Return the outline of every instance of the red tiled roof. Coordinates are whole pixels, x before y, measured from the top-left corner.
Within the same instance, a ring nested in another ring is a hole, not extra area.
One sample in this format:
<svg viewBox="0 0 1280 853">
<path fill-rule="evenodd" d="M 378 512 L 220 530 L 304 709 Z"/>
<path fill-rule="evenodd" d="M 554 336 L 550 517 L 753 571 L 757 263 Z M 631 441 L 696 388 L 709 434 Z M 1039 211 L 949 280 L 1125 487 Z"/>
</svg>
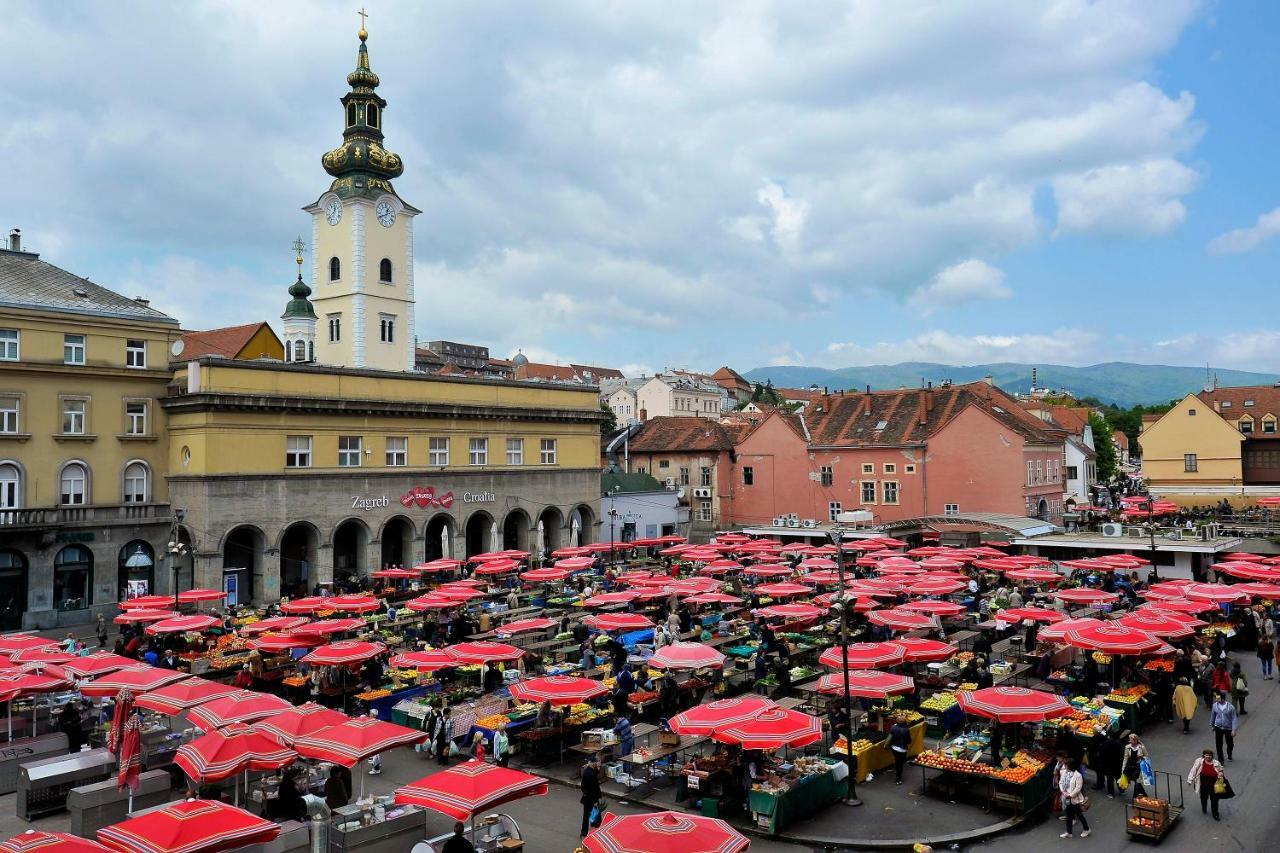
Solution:
<svg viewBox="0 0 1280 853">
<path fill-rule="evenodd" d="M 1082 435 L 1089 419 L 1089 409 L 1082 407 L 1052 406 L 1049 411 L 1054 421 L 1073 435 Z"/>
<path fill-rule="evenodd" d="M 182 350 L 179 357 L 183 359 L 194 359 L 203 356 L 216 356 L 235 359 L 262 327 L 270 328 L 264 321 L 242 325 L 201 331 L 186 332 L 181 338 Z"/>
<path fill-rule="evenodd" d="M 621 379 L 625 378 L 621 371 L 611 368 L 575 364 L 565 365 L 556 365 L 528 362 L 515 368 L 515 376 L 519 379 L 539 379 L 569 382 L 574 381 L 582 381 L 590 384 L 597 383 L 602 379 Z"/>
<path fill-rule="evenodd" d="M 1117 430 L 1114 431 L 1112 436 L 1113 442 L 1117 448 L 1125 450 L 1129 449 L 1129 440 L 1127 434 L 1122 431 Z"/>
<path fill-rule="evenodd" d="M 738 433 L 742 429 L 755 428 L 749 424 L 724 425 L 702 417 L 655 417 L 645 422 L 639 431 L 628 441 L 631 452 L 652 453 L 706 451 L 718 452 L 732 450 Z"/>
<path fill-rule="evenodd" d="M 923 389 L 821 395 L 811 402 L 804 416 L 815 445 L 824 446 L 908 445 L 922 443 L 970 406 L 975 406 L 1031 442 L 1052 442 L 1060 440 L 1062 432 L 1023 409 L 1014 399 L 996 387 L 980 382 Z"/>
<path fill-rule="evenodd" d="M 1202 391 L 1197 395 L 1206 403 L 1214 406 L 1220 416 L 1233 424 L 1246 416 L 1252 417 L 1254 423 L 1254 430 L 1247 438 L 1254 439 L 1280 440 L 1280 433 L 1263 433 L 1260 424 L 1265 414 L 1280 418 L 1280 387 L 1268 386 L 1219 387 L 1210 391 Z M 1223 403 L 1230 403 L 1229 407 L 1223 408 Z"/>
<path fill-rule="evenodd" d="M 789 388 L 774 388 L 775 392 L 779 394 L 784 400 L 793 400 L 811 402 L 815 399 L 824 396 L 823 392 L 809 389 Z"/>
</svg>

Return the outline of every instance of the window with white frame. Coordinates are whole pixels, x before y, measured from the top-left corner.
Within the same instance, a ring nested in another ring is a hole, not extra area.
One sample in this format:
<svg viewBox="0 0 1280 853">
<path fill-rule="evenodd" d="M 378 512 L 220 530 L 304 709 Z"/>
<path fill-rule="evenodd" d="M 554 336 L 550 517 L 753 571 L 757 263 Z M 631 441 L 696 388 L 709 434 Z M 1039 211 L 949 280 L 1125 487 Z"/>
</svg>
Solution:
<svg viewBox="0 0 1280 853">
<path fill-rule="evenodd" d="M 20 334 L 19 330 L 13 329 L 0 329 L 0 360 L 5 360 L 9 361 L 18 360 L 20 356 Z"/>
<path fill-rule="evenodd" d="M 329 342 L 339 342 L 341 339 L 341 316 L 338 314 L 328 315 L 327 319 Z"/>
<path fill-rule="evenodd" d="M 837 521 L 839 515 L 842 511 L 842 506 L 841 502 L 831 501 L 828 506 L 829 514 L 829 521 L 833 523 Z"/>
<path fill-rule="evenodd" d="M 145 340 L 140 340 L 128 339 L 126 342 L 126 367 L 133 368 L 145 368 L 147 364 L 146 356 L 147 352 Z"/>
<path fill-rule="evenodd" d="M 1241 433 L 1247 435 L 1253 433 L 1253 427 L 1254 425 L 1252 419 L 1248 418 L 1242 418 L 1239 422 L 1239 429 Z"/>
<path fill-rule="evenodd" d="M 1029 460 L 1026 463 L 1026 485 L 1033 485 L 1034 481 L 1034 463 Z"/>
<path fill-rule="evenodd" d="M 62 434 L 67 435 L 85 435 L 86 425 L 87 401 L 80 398 L 64 398 L 62 402 Z"/>
<path fill-rule="evenodd" d="M 959 515 L 959 505 L 954 503 L 944 504 L 944 515 L 951 516 Z"/>
<path fill-rule="evenodd" d="M 362 436 L 339 436 L 338 467 L 360 467 L 362 463 Z"/>
<path fill-rule="evenodd" d="M 390 315 L 380 315 L 380 341 L 386 343 L 394 343 L 395 325 L 395 317 Z"/>
<path fill-rule="evenodd" d="M 506 456 L 508 465 L 523 465 L 523 439 L 517 438 L 508 438 L 506 445 Z"/>
<path fill-rule="evenodd" d="M 60 504 L 64 506 L 74 506 L 86 504 L 86 499 L 88 479 L 88 469 L 82 463 L 72 462 L 63 467 L 60 479 Z"/>
<path fill-rule="evenodd" d="M 16 464 L 10 463 L 0 464 L 0 509 L 6 510 L 20 508 L 21 502 L 21 471 Z"/>
<path fill-rule="evenodd" d="M 681 466 L 679 469 L 679 484 L 688 486 L 690 482 L 690 468 Z"/>
<path fill-rule="evenodd" d="M 83 365 L 86 359 L 86 337 L 82 334 L 64 334 L 64 364 Z"/>
<path fill-rule="evenodd" d="M 471 438 L 469 441 L 469 464 L 473 466 L 483 466 L 488 464 L 488 438 Z"/>
<path fill-rule="evenodd" d="M 408 441 L 407 437 L 387 437 L 385 451 L 386 465 L 390 467 L 403 467 L 407 465 L 407 451 Z"/>
<path fill-rule="evenodd" d="M 698 520 L 702 522 L 709 522 L 713 520 L 711 501 L 703 499 L 698 501 Z"/>
<path fill-rule="evenodd" d="M 896 463 L 884 463 L 883 468 L 884 473 L 888 474 L 892 474 L 896 473 L 897 469 Z"/>
<path fill-rule="evenodd" d="M 543 438 L 540 444 L 540 463 L 544 465 L 553 465 L 557 464 L 557 440 L 552 438 Z"/>
<path fill-rule="evenodd" d="M 148 404 L 143 401 L 131 401 L 125 403 L 126 425 L 126 434 L 133 436 L 147 436 Z"/>
<path fill-rule="evenodd" d="M 862 474 L 870 474 L 874 473 L 874 463 L 862 463 Z"/>
<path fill-rule="evenodd" d="M 128 503 L 144 503 L 148 500 L 149 473 L 146 465 L 138 460 L 127 464 L 124 472 L 123 485 L 123 502 Z"/>
<path fill-rule="evenodd" d="M 287 437 L 286 454 L 286 468 L 310 468 L 312 463 L 312 436 L 308 435 L 304 436 L 293 435 Z"/>
<path fill-rule="evenodd" d="M 882 486 L 883 504 L 897 504 L 899 501 L 899 484 L 895 481 L 883 481 Z"/>
<path fill-rule="evenodd" d="M 21 400 L 17 395 L 5 395 L 0 397 L 0 433 L 7 433 L 11 434 L 19 432 Z"/>
<path fill-rule="evenodd" d="M 864 504 L 872 504 L 876 503 L 877 490 L 875 481 L 863 481 L 861 484 L 861 502 Z"/>
<path fill-rule="evenodd" d="M 449 463 L 449 437 L 431 437 L 429 440 L 429 464 L 432 466 L 447 466 Z"/>
<path fill-rule="evenodd" d="M 1044 482 L 1043 475 L 1043 464 L 1042 460 L 1036 460 L 1035 465 L 1035 483 L 1040 484 Z"/>
<path fill-rule="evenodd" d="M 834 480 L 834 475 L 833 466 L 829 465 L 825 465 L 820 467 L 820 475 L 821 485 L 824 487 L 832 487 Z"/>
<path fill-rule="evenodd" d="M 1267 434 L 1275 434 L 1277 431 L 1277 422 L 1275 418 L 1264 418 L 1262 422 L 1262 433 Z"/>
<path fill-rule="evenodd" d="M 704 487 L 710 487 L 712 484 L 712 468 L 703 465 L 700 469 L 700 485 Z"/>
<path fill-rule="evenodd" d="M 1198 458 L 1196 453 L 1188 453 L 1184 455 L 1184 472 L 1198 472 Z"/>
</svg>

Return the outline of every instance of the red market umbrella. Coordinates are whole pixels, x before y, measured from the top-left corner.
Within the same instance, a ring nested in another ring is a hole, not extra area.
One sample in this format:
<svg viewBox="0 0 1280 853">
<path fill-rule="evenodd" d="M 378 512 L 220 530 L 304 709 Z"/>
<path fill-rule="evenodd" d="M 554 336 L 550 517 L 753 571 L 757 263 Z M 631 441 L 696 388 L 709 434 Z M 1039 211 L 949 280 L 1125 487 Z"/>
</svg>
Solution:
<svg viewBox="0 0 1280 853">
<path fill-rule="evenodd" d="M 520 573 L 519 577 L 526 582 L 535 583 L 543 582 L 541 583 L 560 581 L 569 577 L 571 573 L 570 569 L 554 567 L 549 567 L 545 568 L 535 569 Z"/>
<path fill-rule="evenodd" d="M 136 716 L 133 707 L 134 697 L 133 693 L 126 689 L 121 689 L 116 696 L 112 719 L 105 743 L 108 752 L 119 757 L 127 721 Z"/>
<path fill-rule="evenodd" d="M 62 667 L 72 675 L 84 678 L 94 677 L 127 667 L 136 666 L 138 661 L 107 652 L 99 652 L 91 655 L 78 658 Z"/>
<path fill-rule="evenodd" d="M 810 595 L 814 592 L 813 588 L 802 584 L 789 582 L 779 582 L 759 585 L 754 588 L 758 594 L 765 595 L 776 598 L 783 598 Z"/>
<path fill-rule="evenodd" d="M 331 609 L 328 604 L 330 599 L 318 596 L 310 596 L 288 601 L 281 602 L 278 609 L 285 614 L 311 614 L 321 610 Z"/>
<path fill-rule="evenodd" d="M 1027 620 L 1052 624 L 1063 621 L 1067 618 L 1065 614 L 1052 608 L 1029 607 L 1007 608 L 994 614 L 993 618 L 997 621 L 1016 624 Z"/>
<path fill-rule="evenodd" d="M 510 685 L 509 690 L 512 698 L 524 702 L 540 703 L 548 701 L 554 706 L 560 706 L 576 704 L 607 694 L 610 689 L 601 682 L 585 678 L 569 676 L 546 676 L 516 682 Z"/>
<path fill-rule="evenodd" d="M 669 811 L 660 812 L 625 816 L 606 813 L 600 826 L 589 833 L 582 841 L 582 846 L 590 853 L 648 853 L 653 850 L 668 853 L 741 853 L 749 848 L 751 841 L 720 819 Z"/>
<path fill-rule="evenodd" d="M 904 662 L 906 653 L 902 646 L 891 642 L 877 642 L 873 643 L 852 643 L 847 646 L 847 664 L 841 646 L 829 647 L 819 658 L 820 665 L 840 669 L 875 669 L 897 665 Z"/>
<path fill-rule="evenodd" d="M 1078 604 L 1091 604 L 1110 603 L 1116 601 L 1119 596 L 1114 593 L 1110 593 L 1097 589 L 1082 587 L 1059 590 L 1054 593 L 1055 597 L 1062 601 Z"/>
<path fill-rule="evenodd" d="M 761 696 L 748 694 L 738 697 L 713 701 L 695 706 L 672 717 L 669 721 L 672 731 L 684 735 L 709 735 L 714 731 L 725 726 L 750 720 L 764 710 L 776 707 L 776 702 Z"/>
<path fill-rule="evenodd" d="M 719 589 L 722 585 L 713 578 L 699 577 L 693 577 L 674 581 L 665 588 L 681 595 L 709 592 Z"/>
<path fill-rule="evenodd" d="M 941 641 L 929 639 L 904 637 L 890 642 L 891 645 L 899 646 L 904 650 L 906 662 L 921 662 L 946 660 L 958 652 L 957 647 Z"/>
<path fill-rule="evenodd" d="M 907 587 L 907 594 L 912 595 L 946 595 L 963 588 L 967 585 L 962 581 L 944 578 L 933 578 L 927 577 L 912 581 Z"/>
<path fill-rule="evenodd" d="M 221 624 L 221 620 L 211 615 L 192 615 L 188 616 L 180 616 L 156 622 L 147 626 L 144 631 L 150 635 L 156 635 L 170 633 L 200 632 Z"/>
<path fill-rule="evenodd" d="M 248 647 L 255 650 L 278 653 L 290 651 L 297 648 L 308 648 L 323 644 L 323 638 L 316 635 L 303 635 L 295 633 L 282 633 L 278 634 L 267 634 L 247 641 Z"/>
<path fill-rule="evenodd" d="M 742 602 L 741 598 L 724 593 L 714 592 L 706 592 L 692 595 L 684 599 L 685 602 L 691 604 L 737 604 Z"/>
<path fill-rule="evenodd" d="M 386 651 L 386 646 L 378 642 L 350 641 L 343 641 L 317 647 L 301 660 L 314 666 L 342 666 L 362 663 Z"/>
<path fill-rule="evenodd" d="M 422 572 L 406 569 L 394 568 L 371 571 L 370 576 L 374 578 L 389 580 L 406 580 L 418 578 Z"/>
<path fill-rule="evenodd" d="M 171 715 L 176 715 L 205 702 L 218 697 L 227 695 L 237 692 L 235 687 L 195 677 L 172 683 L 139 696 L 136 701 L 136 707 Z"/>
<path fill-rule="evenodd" d="M 484 562 L 474 570 L 474 574 L 478 576 L 501 575 L 515 570 L 520 566 L 520 562 L 503 558 Z"/>
<path fill-rule="evenodd" d="M 244 690 L 211 699 L 190 710 L 188 716 L 192 724 L 204 731 L 208 731 L 239 722 L 252 722 L 292 708 L 289 702 L 273 695 Z"/>
<path fill-rule="evenodd" d="M 240 808 L 216 801 L 192 799 L 170 805 L 98 830 L 97 837 L 102 843 L 123 853 L 216 853 L 274 840 L 281 833 L 279 825 Z"/>
<path fill-rule="evenodd" d="M 78 660 L 78 656 L 74 654 L 65 652 L 52 648 L 30 648 L 10 654 L 10 660 L 15 663 L 63 665 Z"/>
<path fill-rule="evenodd" d="M 174 757 L 174 763 L 194 781 L 201 783 L 219 781 L 248 770 L 276 770 L 293 763 L 298 757 L 294 750 L 284 747 L 274 739 L 246 725 L 235 724 L 222 730 L 211 731 L 179 747 Z"/>
<path fill-rule="evenodd" d="M 636 599 L 641 594 L 635 591 L 629 590 L 627 591 L 619 591 L 604 593 L 592 596 L 583 600 L 583 605 L 587 607 L 602 607 L 617 604 L 625 604 Z"/>
<path fill-rule="evenodd" d="M 571 572 L 579 571 L 590 568 L 594 565 L 594 558 L 583 556 L 575 556 L 558 560 L 553 564 L 553 568 L 567 570 Z"/>
<path fill-rule="evenodd" d="M 886 610 L 877 610 L 870 612 L 867 616 L 868 620 L 874 624 L 888 627 L 896 631 L 904 631 L 924 629 L 937 627 L 936 617 L 897 608 Z"/>
<path fill-rule="evenodd" d="M 446 650 L 428 650 L 400 654 L 391 659 L 392 666 L 399 668 L 413 668 L 431 672 L 454 667 L 461 665 L 459 660 Z"/>
<path fill-rule="evenodd" d="M 584 556 L 591 553 L 591 548 L 584 546 L 569 546 L 556 549 L 551 552 L 551 556 L 555 558 L 580 556 Z"/>
<path fill-rule="evenodd" d="M 18 634 L 0 637 L 0 654 L 9 654 L 29 649 L 37 649 L 44 648 L 55 649 L 59 646 L 55 641 L 35 636 Z"/>
<path fill-rule="evenodd" d="M 658 668 L 687 670 L 722 667 L 725 661 L 725 655 L 717 650 L 703 643 L 691 642 L 677 642 L 665 646 L 657 651 L 649 658 L 648 663 Z"/>
<path fill-rule="evenodd" d="M 546 795 L 548 791 L 547 781 L 538 776 L 480 761 L 470 760 L 438 772 L 397 789 L 395 795 L 395 803 L 417 805 L 440 813 L 458 821 L 468 820 L 476 814 L 525 797 Z"/>
<path fill-rule="evenodd" d="M 227 597 L 227 592 L 211 589 L 204 589 L 199 588 L 180 592 L 179 591 L 178 598 L 179 603 L 191 603 L 220 600 Z"/>
<path fill-rule="evenodd" d="M 132 805 L 132 796 L 137 790 L 142 767 L 141 722 L 138 715 L 130 713 L 124 725 L 118 756 L 117 790 L 127 789 L 129 793 L 129 809 Z"/>
<path fill-rule="evenodd" d="M 1233 585 L 1233 589 L 1246 593 L 1251 597 L 1275 600 L 1280 599 L 1280 583 L 1247 582 Z"/>
<path fill-rule="evenodd" d="M 839 572 L 831 570 L 817 570 L 806 573 L 799 579 L 801 583 L 810 584 L 837 584 L 841 580 Z"/>
<path fill-rule="evenodd" d="M 1099 557 L 1098 561 L 1102 563 L 1117 567 L 1129 569 L 1139 568 L 1150 564 L 1150 560 L 1127 554 L 1116 554 Z"/>
<path fill-rule="evenodd" d="M 187 673 L 144 665 L 135 665 L 100 676 L 80 688 L 82 695 L 88 697 L 112 697 L 122 689 L 140 693 L 156 689 L 169 683 L 189 677 Z"/>
<path fill-rule="evenodd" d="M 915 600 L 899 606 L 896 610 L 932 614 L 938 616 L 945 616 L 950 617 L 960 615 L 966 611 L 964 605 L 949 601 L 935 600 Z"/>
<path fill-rule="evenodd" d="M 128 609 L 166 609 L 173 603 L 173 596 L 148 595 L 138 597 L 121 602 L 117 605 L 123 610 Z"/>
<path fill-rule="evenodd" d="M 1171 614 L 1164 614 L 1157 611 L 1136 611 L 1119 618 L 1116 623 L 1165 639 L 1182 639 L 1192 636 L 1197 628 L 1207 624 L 1201 621 Z"/>
<path fill-rule="evenodd" d="M 430 610 L 442 610 L 456 608 L 465 606 L 465 601 L 443 595 L 430 593 L 410 600 L 405 605 L 408 610 L 415 612 L 424 612 Z"/>
<path fill-rule="evenodd" d="M 300 616 L 282 616 L 267 619 L 263 619 L 240 628 L 238 632 L 243 636 L 254 636 L 265 633 L 288 632 L 307 624 L 308 620 Z"/>
<path fill-rule="evenodd" d="M 324 637 L 339 633 L 347 633 L 359 630 L 366 626 L 365 620 L 361 619 L 353 618 L 338 618 L 309 622 L 295 629 L 291 633 L 299 635 Z"/>
<path fill-rule="evenodd" d="M 1240 591 L 1237 586 L 1229 586 L 1224 584 L 1192 583 L 1182 586 L 1183 593 L 1186 597 L 1195 600 L 1203 600 L 1218 603 L 1248 603 L 1250 597 L 1248 593 Z"/>
<path fill-rule="evenodd" d="M 522 649 L 507 644 L 485 641 L 458 643 L 448 647 L 447 651 L 463 664 L 481 664 L 493 661 L 515 661 L 523 658 L 526 652 Z"/>
<path fill-rule="evenodd" d="M 1280 568 L 1270 565 L 1265 565 L 1254 563 L 1231 562 L 1213 564 L 1211 568 L 1220 573 L 1243 579 L 1262 581 L 1280 581 Z"/>
<path fill-rule="evenodd" d="M 288 746 L 301 737 L 308 736 L 322 729 L 326 729 L 344 722 L 349 718 L 339 711 L 323 707 L 313 702 L 308 702 L 272 715 L 253 724 L 254 728 L 277 739 L 282 744 Z"/>
<path fill-rule="evenodd" d="M 712 733 L 713 740 L 739 746 L 745 749 L 771 750 L 784 747 L 798 748 L 819 741 L 822 736 L 822 726 L 819 718 L 793 710 L 776 707 L 762 710 L 749 720 L 728 725 Z"/>
<path fill-rule="evenodd" d="M 181 615 L 175 611 L 140 608 L 123 611 L 112 620 L 116 624 L 129 624 L 134 623 L 157 622 L 177 617 Z"/>
<path fill-rule="evenodd" d="M 1030 568 L 1024 568 L 1012 569 L 1004 573 L 1006 578 L 1032 583 L 1055 583 L 1061 581 L 1065 578 L 1055 572 L 1048 569 Z"/>
<path fill-rule="evenodd" d="M 589 626 L 605 631 L 616 630 L 635 630 L 653 627 L 653 622 L 641 614 L 629 613 L 610 613 L 589 616 L 584 618 L 583 622 Z"/>
<path fill-rule="evenodd" d="M 720 574 L 725 574 L 736 571 L 744 571 L 744 566 L 736 561 L 725 559 L 718 559 L 710 562 L 698 569 L 698 573 L 711 575 Z"/>
<path fill-rule="evenodd" d="M 747 567 L 743 570 L 745 575 L 756 577 L 785 577 L 794 574 L 793 570 L 788 566 L 769 564 L 758 564 Z"/>
<path fill-rule="evenodd" d="M 835 570 L 839 567 L 835 561 L 829 559 L 818 557 L 803 560 L 799 564 L 799 568 L 807 572 L 826 570 Z"/>
<path fill-rule="evenodd" d="M 428 733 L 389 723 L 369 717 L 359 717 L 315 732 L 297 740 L 294 745 L 299 754 L 311 758 L 331 761 L 350 767 L 372 756 L 396 747 L 418 743 L 429 737 Z"/>
<path fill-rule="evenodd" d="M 336 611 L 354 613 L 362 613 L 373 612 L 380 607 L 378 599 L 371 596 L 361 595 L 339 595 L 327 599 L 328 608 Z"/>
<path fill-rule="evenodd" d="M 495 630 L 495 634 L 499 636 L 508 636 L 535 631 L 544 631 L 560 624 L 555 620 L 541 617 L 516 620 L 498 626 Z"/>
<path fill-rule="evenodd" d="M 875 670 L 858 670 L 841 673 L 832 673 L 822 676 L 818 683 L 818 692 L 825 694 L 843 694 L 847 681 L 849 694 L 853 696 L 884 699 L 891 695 L 915 692 L 914 678 Z"/>
<path fill-rule="evenodd" d="M 1071 712 L 1072 706 L 1060 697 L 1046 692 L 1024 688 L 1000 686 L 971 691 L 960 691 L 956 693 L 957 700 L 963 710 L 968 714 L 994 719 L 1002 723 L 1038 722 L 1063 716 Z"/>
<path fill-rule="evenodd" d="M 95 842 L 66 833 L 28 830 L 0 843 L 0 851 L 7 853 L 103 853 L 112 849 Z"/>
<path fill-rule="evenodd" d="M 1043 640 L 1061 641 L 1069 630 L 1091 627 L 1098 627 L 1108 624 L 1102 620 L 1090 617 L 1068 618 L 1049 625 L 1041 629 L 1038 636 Z"/>
<path fill-rule="evenodd" d="M 1109 623 L 1098 626 L 1088 626 L 1066 630 L 1062 639 L 1069 645 L 1116 655 L 1140 655 L 1155 652 L 1165 645 L 1159 638 L 1149 633 L 1117 623 Z"/>
<path fill-rule="evenodd" d="M 758 617 L 799 620 L 819 618 L 828 612 L 821 607 L 802 603 L 774 605 L 758 609 L 753 613 Z"/>
</svg>

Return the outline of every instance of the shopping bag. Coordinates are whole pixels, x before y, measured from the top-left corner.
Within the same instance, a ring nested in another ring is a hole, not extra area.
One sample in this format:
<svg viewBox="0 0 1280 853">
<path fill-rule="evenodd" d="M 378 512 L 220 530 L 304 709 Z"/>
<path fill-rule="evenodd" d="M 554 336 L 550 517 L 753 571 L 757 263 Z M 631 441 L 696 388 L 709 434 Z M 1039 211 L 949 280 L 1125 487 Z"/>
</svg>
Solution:
<svg viewBox="0 0 1280 853">
<path fill-rule="evenodd" d="M 1230 799 L 1235 796 L 1234 791 L 1228 779 L 1224 776 L 1219 776 L 1224 788 L 1223 792 L 1219 794 L 1219 799 Z"/>
<path fill-rule="evenodd" d="M 1080 812 L 1087 812 L 1091 807 L 1091 800 L 1088 796 L 1084 796 L 1079 806 Z"/>
<path fill-rule="evenodd" d="M 1127 775 L 1123 774 L 1118 779 L 1116 785 L 1121 792 L 1126 791 L 1129 785 L 1129 780 Z"/>
<path fill-rule="evenodd" d="M 1148 759 L 1143 758 L 1140 762 L 1139 767 L 1140 781 L 1144 788 L 1154 788 L 1154 774 Z"/>
<path fill-rule="evenodd" d="M 1220 775 L 1216 780 L 1214 784 L 1214 792 L 1220 796 L 1226 792 L 1225 777 Z"/>
<path fill-rule="evenodd" d="M 601 797 L 593 807 L 589 821 L 591 827 L 595 828 L 600 826 L 602 822 L 606 806 L 605 800 Z"/>
</svg>

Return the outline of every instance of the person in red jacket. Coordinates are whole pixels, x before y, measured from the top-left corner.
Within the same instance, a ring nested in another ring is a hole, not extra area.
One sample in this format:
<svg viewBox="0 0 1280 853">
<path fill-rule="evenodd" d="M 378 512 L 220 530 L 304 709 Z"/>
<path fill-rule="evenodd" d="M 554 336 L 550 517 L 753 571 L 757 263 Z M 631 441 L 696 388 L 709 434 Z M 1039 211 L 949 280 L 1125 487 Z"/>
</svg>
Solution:
<svg viewBox="0 0 1280 853">
<path fill-rule="evenodd" d="M 1211 676 L 1210 682 L 1212 689 L 1216 692 L 1223 692 L 1230 695 L 1232 690 L 1231 678 L 1225 662 L 1220 661 L 1216 664 Z"/>
</svg>

